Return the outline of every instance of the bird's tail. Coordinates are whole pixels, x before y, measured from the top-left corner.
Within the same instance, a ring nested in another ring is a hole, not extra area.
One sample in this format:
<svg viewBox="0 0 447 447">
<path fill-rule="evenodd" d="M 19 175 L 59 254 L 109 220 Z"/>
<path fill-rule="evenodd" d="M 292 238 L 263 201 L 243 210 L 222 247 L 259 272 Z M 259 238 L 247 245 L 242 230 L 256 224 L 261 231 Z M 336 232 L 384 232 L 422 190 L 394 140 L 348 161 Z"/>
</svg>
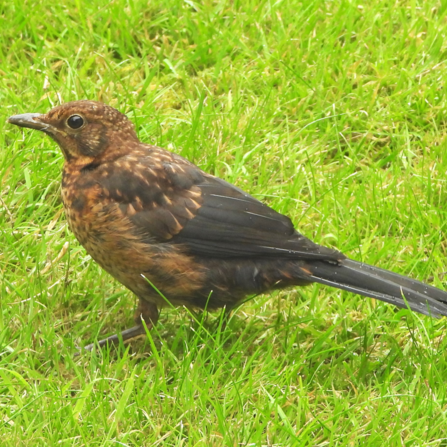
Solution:
<svg viewBox="0 0 447 447">
<path fill-rule="evenodd" d="M 447 316 L 447 292 L 441 290 L 423 283 L 395 273 L 349 259 L 345 259 L 337 265 L 321 261 L 315 261 L 305 266 L 311 273 L 312 281 L 380 300 L 404 308 L 410 308 L 419 313 L 436 317 Z"/>
</svg>

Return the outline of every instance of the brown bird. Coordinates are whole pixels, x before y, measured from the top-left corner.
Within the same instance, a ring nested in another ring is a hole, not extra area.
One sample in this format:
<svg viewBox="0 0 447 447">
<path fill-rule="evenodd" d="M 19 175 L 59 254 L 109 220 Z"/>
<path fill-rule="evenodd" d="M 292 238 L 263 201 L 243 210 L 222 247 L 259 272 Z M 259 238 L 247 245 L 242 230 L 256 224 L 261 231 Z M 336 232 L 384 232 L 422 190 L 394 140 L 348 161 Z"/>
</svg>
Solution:
<svg viewBox="0 0 447 447">
<path fill-rule="evenodd" d="M 130 121 L 116 109 L 98 102 L 84 100 L 72 102 L 56 107 L 45 114 L 30 113 L 9 117 L 9 123 L 42 131 L 58 142 L 65 158 L 62 182 L 62 197 L 69 226 L 79 241 L 95 261 L 139 298 L 139 305 L 135 317 L 136 326 L 120 333 L 123 340 L 146 333 L 141 319 L 150 327 L 157 322 L 160 308 L 168 304 L 205 309 L 232 308 L 247 296 L 276 289 L 316 282 L 377 299 L 432 316 L 447 316 L 447 293 L 438 289 L 395 273 L 349 259 L 338 251 L 318 245 L 296 231 L 290 219 L 280 214 L 233 185 L 204 172 L 184 158 L 155 146 L 140 142 Z M 114 335 L 99 342 L 99 346 L 118 341 L 120 336 Z"/>
</svg>

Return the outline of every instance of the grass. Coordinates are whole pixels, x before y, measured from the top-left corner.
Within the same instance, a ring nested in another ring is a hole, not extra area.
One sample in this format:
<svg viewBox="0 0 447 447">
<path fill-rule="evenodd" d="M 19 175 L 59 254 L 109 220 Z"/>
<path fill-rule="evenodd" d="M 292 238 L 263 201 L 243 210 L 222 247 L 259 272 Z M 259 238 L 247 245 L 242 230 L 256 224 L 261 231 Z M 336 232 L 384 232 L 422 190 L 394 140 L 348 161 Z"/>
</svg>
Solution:
<svg viewBox="0 0 447 447">
<path fill-rule="evenodd" d="M 135 302 L 133 296 L 95 265 L 67 228 L 60 200 L 61 153 L 54 143 L 38 132 L 23 131 L 6 123 L 8 115 L 27 112 L 45 112 L 58 103 L 85 98 L 100 100 L 121 109 L 135 122 L 141 140 L 181 153 L 205 170 L 229 180 L 293 219 L 303 234 L 355 258 L 444 287 L 442 272 L 446 272 L 446 113 L 447 7 L 445 1 L 265 1 L 96 0 L 92 2 L 38 0 L 34 2 L 12 0 L 1 5 L 0 62 L 0 432 L 3 445 L 286 446 L 446 446 L 447 396 L 446 322 L 416 315 L 372 300 L 317 285 L 260 296 L 238 309 L 225 329 L 220 328 L 220 314 L 190 315 L 183 309 L 163 311 L 160 323 L 147 340 L 138 340 L 125 347 L 74 357 L 75 347 L 130 326 Z"/>
</svg>

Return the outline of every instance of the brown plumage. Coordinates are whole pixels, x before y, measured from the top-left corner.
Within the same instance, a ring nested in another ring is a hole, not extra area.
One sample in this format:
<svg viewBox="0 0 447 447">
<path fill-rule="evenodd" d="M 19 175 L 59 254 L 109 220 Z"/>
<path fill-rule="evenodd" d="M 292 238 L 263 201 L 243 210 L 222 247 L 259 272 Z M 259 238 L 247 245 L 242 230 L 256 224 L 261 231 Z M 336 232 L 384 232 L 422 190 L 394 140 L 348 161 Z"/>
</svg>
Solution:
<svg viewBox="0 0 447 447">
<path fill-rule="evenodd" d="M 236 187 L 202 171 L 186 159 L 157 147 L 140 142 L 130 121 L 115 109 L 95 101 L 74 101 L 55 108 L 45 114 L 26 114 L 9 117 L 9 123 L 43 131 L 57 142 L 65 157 L 62 185 L 62 197 L 69 226 L 79 241 L 99 265 L 139 297 L 139 306 L 135 318 L 137 326 L 120 334 L 124 340 L 144 333 L 141 317 L 149 327 L 157 321 L 159 308 L 167 304 L 213 309 L 234 306 L 246 296 L 274 289 L 317 282 L 381 300 L 428 315 L 447 316 L 447 293 L 406 277 L 348 259 L 341 252 L 317 245 L 296 231 L 289 218 L 278 213 Z M 115 335 L 98 343 L 116 342 L 119 338 Z"/>
</svg>

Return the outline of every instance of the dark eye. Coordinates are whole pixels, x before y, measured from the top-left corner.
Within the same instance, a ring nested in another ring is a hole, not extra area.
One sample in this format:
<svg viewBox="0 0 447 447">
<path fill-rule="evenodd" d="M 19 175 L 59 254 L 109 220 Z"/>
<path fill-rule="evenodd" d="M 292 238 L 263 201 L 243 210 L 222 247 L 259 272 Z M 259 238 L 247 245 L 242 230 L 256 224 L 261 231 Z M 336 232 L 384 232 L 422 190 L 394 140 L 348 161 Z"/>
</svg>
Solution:
<svg viewBox="0 0 447 447">
<path fill-rule="evenodd" d="M 78 129 L 83 126 L 84 122 L 84 120 L 81 116 L 77 115 L 73 115 L 69 117 L 67 121 L 68 126 L 73 129 Z"/>
</svg>

